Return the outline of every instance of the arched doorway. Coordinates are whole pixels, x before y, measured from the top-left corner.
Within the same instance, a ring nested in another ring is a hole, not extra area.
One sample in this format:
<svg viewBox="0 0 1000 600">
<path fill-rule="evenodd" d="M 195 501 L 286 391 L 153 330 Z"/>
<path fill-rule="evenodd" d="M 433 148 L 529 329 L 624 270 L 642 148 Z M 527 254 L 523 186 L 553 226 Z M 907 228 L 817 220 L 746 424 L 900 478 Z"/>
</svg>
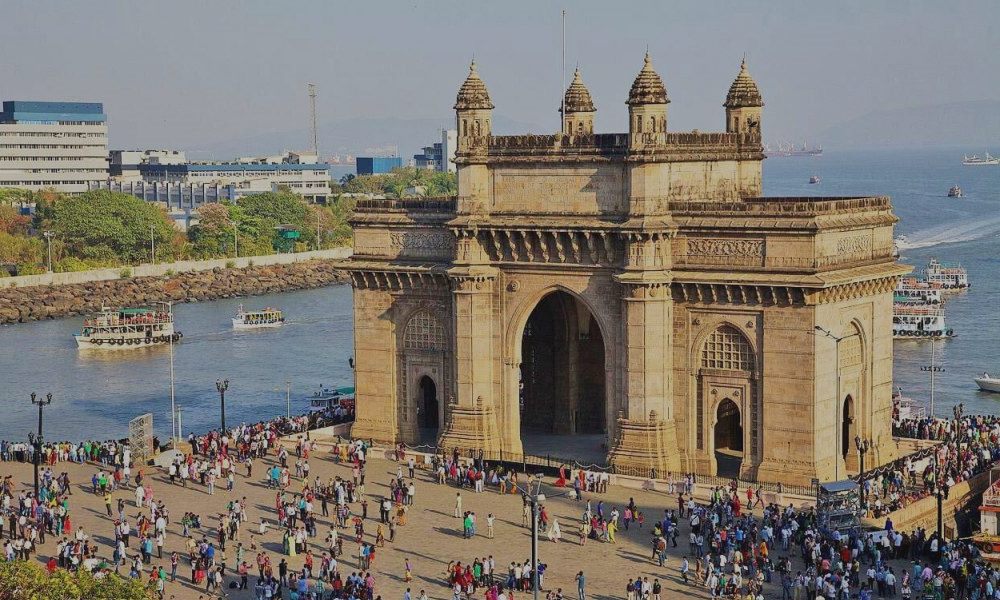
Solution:
<svg viewBox="0 0 1000 600">
<path fill-rule="evenodd" d="M 438 429 L 440 424 L 439 409 L 439 403 L 436 385 L 430 377 L 425 375 L 419 380 L 419 392 L 418 421 L 420 429 Z"/>
<path fill-rule="evenodd" d="M 714 431 L 714 443 L 717 468 L 717 475 L 723 477 L 737 478 L 740 473 L 740 469 L 743 458 L 743 428 L 739 408 L 733 400 L 725 398 L 718 406 Z"/>
<path fill-rule="evenodd" d="M 841 457 L 846 461 L 852 446 L 852 435 L 854 419 L 854 404 L 852 396 L 848 395 L 843 401 L 842 414 L 840 449 Z"/>
<path fill-rule="evenodd" d="M 605 366 L 605 344 L 599 325 L 590 310 L 577 298 L 565 292 L 557 291 L 546 295 L 535 307 L 528 318 L 522 334 L 519 400 L 522 445 L 526 454 L 549 455 L 559 458 L 572 458 L 600 461 L 606 460 L 606 437 L 607 432 Z M 574 438 L 556 437 L 573 433 Z"/>
</svg>

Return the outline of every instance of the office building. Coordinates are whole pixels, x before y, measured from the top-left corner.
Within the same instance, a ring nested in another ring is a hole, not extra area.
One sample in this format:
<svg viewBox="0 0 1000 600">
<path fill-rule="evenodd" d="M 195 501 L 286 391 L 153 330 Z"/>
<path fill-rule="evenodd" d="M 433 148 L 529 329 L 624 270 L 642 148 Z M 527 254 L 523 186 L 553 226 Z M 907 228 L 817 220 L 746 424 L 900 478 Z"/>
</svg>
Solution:
<svg viewBox="0 0 1000 600">
<path fill-rule="evenodd" d="M 147 183 L 165 183 L 189 185 L 216 185 L 233 186 L 237 197 L 253 193 L 272 191 L 285 187 L 314 203 L 325 203 L 331 194 L 329 164 L 319 163 L 315 154 L 288 152 L 281 155 L 262 157 L 245 157 L 229 162 L 147 162 L 136 165 L 140 180 Z"/>
<path fill-rule="evenodd" d="M 358 175 L 364 175 L 385 174 L 402 167 L 402 158 L 398 156 L 391 156 L 387 157 L 357 157 L 356 162 L 356 171 Z"/>
<path fill-rule="evenodd" d="M 174 165 L 187 163 L 184 151 L 153 149 L 147 150 L 111 150 L 109 175 L 119 181 L 140 181 L 142 177 L 139 167 L 141 165 L 153 164 Z"/>
<path fill-rule="evenodd" d="M 76 193 L 86 191 L 90 182 L 106 180 L 108 175 L 108 152 L 106 116 L 100 103 L 21 101 L 4 101 L 0 113 L 0 187 L 36 190 L 51 188 L 61 192 Z"/>
<path fill-rule="evenodd" d="M 457 130 L 441 130 L 442 141 L 423 148 L 423 153 L 414 155 L 414 166 L 419 169 L 426 169 L 440 171 L 455 172 L 456 168 L 454 163 L 457 141 Z"/>
</svg>

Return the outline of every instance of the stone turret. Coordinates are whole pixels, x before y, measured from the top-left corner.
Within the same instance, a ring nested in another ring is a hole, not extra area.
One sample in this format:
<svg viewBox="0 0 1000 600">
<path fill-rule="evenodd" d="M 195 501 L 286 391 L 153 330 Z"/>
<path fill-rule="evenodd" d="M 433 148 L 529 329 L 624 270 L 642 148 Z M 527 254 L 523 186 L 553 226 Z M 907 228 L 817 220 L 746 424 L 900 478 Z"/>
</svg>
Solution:
<svg viewBox="0 0 1000 600">
<path fill-rule="evenodd" d="M 730 87 L 724 105 L 726 109 L 726 129 L 728 133 L 743 133 L 760 135 L 761 115 L 764 104 L 757 84 L 747 71 L 745 57 L 741 63 L 740 71 Z"/>
<path fill-rule="evenodd" d="M 485 84 L 479 76 L 474 59 L 470 65 L 469 73 L 459 90 L 454 108 L 456 112 L 456 122 L 458 133 L 458 152 L 465 152 L 490 135 L 493 104 Z"/>
<path fill-rule="evenodd" d="M 563 133 L 569 135 L 585 135 L 594 133 L 594 117 L 596 110 L 589 92 L 583 81 L 578 67 L 575 71 L 573 80 L 565 93 L 563 105 L 560 109 L 562 113 Z"/>
<path fill-rule="evenodd" d="M 650 55 L 647 51 L 644 60 L 644 65 L 632 84 L 626 104 L 629 106 L 629 122 L 630 148 L 635 149 L 650 145 L 658 145 L 663 143 L 667 129 L 667 105 L 670 101 L 667 95 L 667 91 L 660 76 L 653 68 Z"/>
</svg>

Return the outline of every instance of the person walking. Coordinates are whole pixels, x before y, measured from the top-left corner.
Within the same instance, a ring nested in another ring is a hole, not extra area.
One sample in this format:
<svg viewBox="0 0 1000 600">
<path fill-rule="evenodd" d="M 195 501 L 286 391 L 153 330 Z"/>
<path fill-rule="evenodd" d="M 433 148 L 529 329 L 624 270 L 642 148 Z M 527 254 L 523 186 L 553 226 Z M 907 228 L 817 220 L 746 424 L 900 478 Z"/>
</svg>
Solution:
<svg viewBox="0 0 1000 600">
<path fill-rule="evenodd" d="M 578 592 L 578 600 L 586 600 L 585 591 L 585 577 L 582 570 L 577 573 L 576 579 Z"/>
<path fill-rule="evenodd" d="M 462 497 L 460 492 L 456 492 L 455 507 L 454 516 L 457 518 L 463 518 L 462 503 Z"/>
</svg>

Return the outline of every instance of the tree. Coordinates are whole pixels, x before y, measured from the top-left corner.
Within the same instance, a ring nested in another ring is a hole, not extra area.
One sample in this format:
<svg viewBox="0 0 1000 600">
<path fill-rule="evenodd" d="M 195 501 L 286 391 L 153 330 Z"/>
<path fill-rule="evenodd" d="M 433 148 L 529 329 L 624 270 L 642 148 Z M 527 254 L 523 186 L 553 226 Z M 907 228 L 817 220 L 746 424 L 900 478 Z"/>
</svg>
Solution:
<svg viewBox="0 0 1000 600">
<path fill-rule="evenodd" d="M 123 578 L 113 573 L 108 573 L 96 577 L 86 570 L 81 569 L 73 573 L 63 569 L 57 569 L 51 576 L 37 562 L 18 561 L 0 562 L 0 598 L 43 600 L 77 600 L 85 598 L 89 600 L 150 600 L 154 596 L 139 580 Z"/>
<path fill-rule="evenodd" d="M 21 214 L 19 209 L 11 205 L 0 204 L 0 232 L 21 235 L 27 235 L 31 222 L 30 217 Z"/>
<path fill-rule="evenodd" d="M 155 242 L 158 261 L 173 256 L 175 238 L 173 224 L 162 208 L 130 195 L 106 190 L 97 190 L 61 199 L 55 204 L 52 228 L 65 241 L 72 255 L 85 259 L 106 260 L 110 257 L 122 262 L 140 262 L 150 260 L 150 241 Z"/>
<path fill-rule="evenodd" d="M 9 264 L 15 264 L 20 267 L 37 265 L 43 262 L 45 247 L 43 241 L 38 238 L 12 235 L 5 232 L 0 232 L 0 263 Z"/>
</svg>

